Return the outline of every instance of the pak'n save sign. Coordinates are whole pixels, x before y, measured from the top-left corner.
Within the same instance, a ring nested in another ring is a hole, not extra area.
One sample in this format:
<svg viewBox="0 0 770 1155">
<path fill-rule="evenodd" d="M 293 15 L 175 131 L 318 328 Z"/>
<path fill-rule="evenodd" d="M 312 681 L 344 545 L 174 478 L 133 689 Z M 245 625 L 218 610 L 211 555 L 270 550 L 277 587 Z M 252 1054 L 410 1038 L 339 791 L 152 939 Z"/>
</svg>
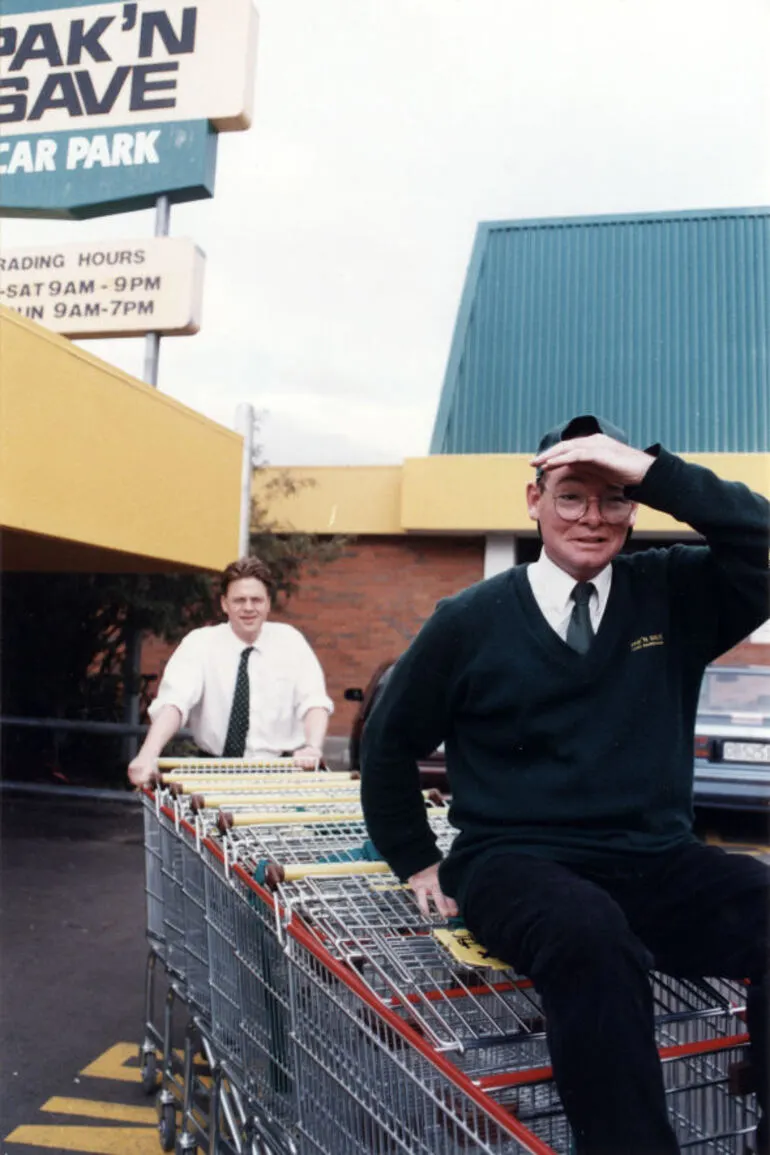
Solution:
<svg viewBox="0 0 770 1155">
<path fill-rule="evenodd" d="M 249 0 L 145 0 L 141 2 L 107 2 L 60 5 L 8 0 L 0 4 L 0 123 L 2 134 L 95 128 L 163 120 L 209 119 L 218 131 L 244 129 L 250 124 L 256 35 L 256 13 Z"/>
<path fill-rule="evenodd" d="M 30 0 L 0 0 L 0 215 L 91 216 L 145 207 L 163 193 L 175 202 L 213 195 L 217 132 L 246 129 L 251 121 L 258 18 L 250 0 Z"/>
</svg>

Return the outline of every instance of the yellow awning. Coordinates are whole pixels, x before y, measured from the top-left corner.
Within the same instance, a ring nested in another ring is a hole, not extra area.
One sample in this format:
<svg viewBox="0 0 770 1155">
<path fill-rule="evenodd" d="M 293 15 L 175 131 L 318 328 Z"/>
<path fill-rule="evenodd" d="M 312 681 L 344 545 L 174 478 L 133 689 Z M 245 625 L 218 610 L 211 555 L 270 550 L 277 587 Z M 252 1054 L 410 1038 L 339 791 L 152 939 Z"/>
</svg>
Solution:
<svg viewBox="0 0 770 1155">
<path fill-rule="evenodd" d="M 242 438 L 53 333 L 5 308 L 0 308 L 0 518 L 3 569 L 14 570 L 145 572 L 220 569 L 237 555 Z"/>
</svg>

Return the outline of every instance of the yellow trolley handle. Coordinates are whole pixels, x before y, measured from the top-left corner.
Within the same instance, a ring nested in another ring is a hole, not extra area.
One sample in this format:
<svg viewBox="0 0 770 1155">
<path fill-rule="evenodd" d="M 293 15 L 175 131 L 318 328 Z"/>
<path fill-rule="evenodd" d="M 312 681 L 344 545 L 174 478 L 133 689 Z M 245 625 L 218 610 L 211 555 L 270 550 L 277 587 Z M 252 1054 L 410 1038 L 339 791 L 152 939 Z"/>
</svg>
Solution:
<svg viewBox="0 0 770 1155">
<path fill-rule="evenodd" d="M 265 871 L 265 883 L 270 889 L 274 889 L 283 882 L 290 882 L 308 878 L 322 877 L 353 876 L 388 873 L 391 869 L 386 862 L 372 861 L 350 861 L 348 862 L 337 862 L 292 864 L 284 866 L 278 863 L 269 863 Z"/>
<path fill-rule="evenodd" d="M 267 825 L 309 825 L 323 823 L 361 821 L 362 815 L 361 807 L 354 809 L 330 813 L 316 813 L 309 811 L 264 812 L 256 811 L 234 812 L 220 811 L 217 821 L 218 830 L 223 834 L 233 827 Z"/>
<path fill-rule="evenodd" d="M 188 796 L 190 808 L 194 813 L 206 809 L 218 809 L 222 807 L 239 807 L 278 806 L 282 805 L 293 806 L 311 806 L 326 803 L 339 803 L 340 805 L 357 804 L 360 799 L 360 791 L 352 790 L 343 794 L 337 794 L 333 797 L 329 797 L 320 792 L 306 795 L 262 795 L 258 793 L 252 793 L 240 795 L 225 793 L 221 794 L 197 793 Z"/>
<path fill-rule="evenodd" d="M 213 788 L 224 791 L 233 790 L 256 789 L 275 792 L 285 786 L 300 786 L 307 789 L 319 787 L 327 788 L 349 784 L 355 781 L 346 772 L 322 773 L 296 771 L 292 773 L 260 774 L 195 774 L 171 771 L 159 774 L 156 779 L 161 785 L 171 788 L 175 788 L 178 793 L 190 793 L 198 791 L 202 788 Z"/>
</svg>

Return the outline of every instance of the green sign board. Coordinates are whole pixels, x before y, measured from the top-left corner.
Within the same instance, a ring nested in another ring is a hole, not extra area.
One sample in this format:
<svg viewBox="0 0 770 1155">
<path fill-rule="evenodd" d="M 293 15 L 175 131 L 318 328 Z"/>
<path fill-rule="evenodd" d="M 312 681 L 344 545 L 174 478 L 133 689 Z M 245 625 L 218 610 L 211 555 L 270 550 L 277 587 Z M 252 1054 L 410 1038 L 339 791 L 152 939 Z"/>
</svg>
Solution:
<svg viewBox="0 0 770 1155">
<path fill-rule="evenodd" d="M 98 130 L 6 137 L 0 136 L 0 216 L 68 217 L 78 219 L 151 207 L 162 193 L 174 203 L 211 197 L 214 192 L 218 136 L 207 120 L 174 122 Z"/>
</svg>

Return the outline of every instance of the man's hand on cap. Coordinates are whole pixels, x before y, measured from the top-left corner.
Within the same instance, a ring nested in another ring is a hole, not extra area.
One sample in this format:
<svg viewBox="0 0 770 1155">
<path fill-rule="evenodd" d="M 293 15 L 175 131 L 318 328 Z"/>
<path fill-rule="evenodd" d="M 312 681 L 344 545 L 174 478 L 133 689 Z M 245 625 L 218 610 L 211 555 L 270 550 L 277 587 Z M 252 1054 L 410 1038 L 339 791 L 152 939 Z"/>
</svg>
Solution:
<svg viewBox="0 0 770 1155">
<path fill-rule="evenodd" d="M 529 464 L 545 472 L 564 466 L 577 464 L 594 470 L 608 480 L 624 486 L 638 485 L 655 459 L 646 453 L 606 435 L 598 434 L 561 441 L 534 457 Z"/>
</svg>

